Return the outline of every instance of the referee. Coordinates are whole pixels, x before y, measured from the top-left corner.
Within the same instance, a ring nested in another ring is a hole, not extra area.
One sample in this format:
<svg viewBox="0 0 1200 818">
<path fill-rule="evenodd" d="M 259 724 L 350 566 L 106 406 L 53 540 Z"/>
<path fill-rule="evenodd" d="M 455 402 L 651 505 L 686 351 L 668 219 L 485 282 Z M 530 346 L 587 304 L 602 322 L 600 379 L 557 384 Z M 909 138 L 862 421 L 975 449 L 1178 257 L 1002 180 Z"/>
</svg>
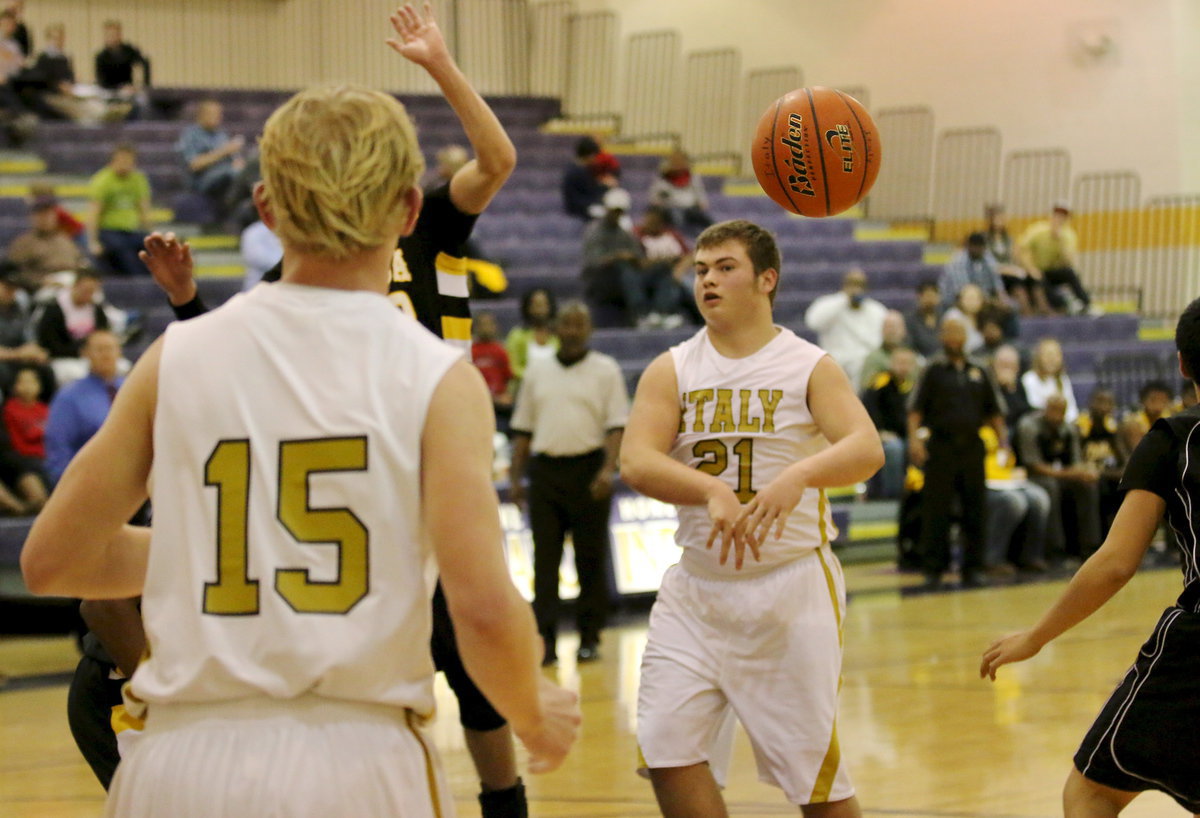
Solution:
<svg viewBox="0 0 1200 818">
<path fill-rule="evenodd" d="M 949 529 L 954 500 L 960 498 L 963 537 L 962 586 L 979 588 L 987 583 L 984 577 L 986 493 L 984 470 L 985 448 L 978 431 L 985 424 L 992 425 L 1003 448 L 1008 435 L 1004 421 L 1004 405 L 987 370 L 965 357 L 966 327 L 961 320 L 949 317 L 942 322 L 940 337 L 943 352 L 930 361 L 913 393 L 908 416 L 909 455 L 914 465 L 925 470 L 925 487 L 922 493 L 920 548 L 927 590 L 939 590 L 950 561 Z"/>
</svg>

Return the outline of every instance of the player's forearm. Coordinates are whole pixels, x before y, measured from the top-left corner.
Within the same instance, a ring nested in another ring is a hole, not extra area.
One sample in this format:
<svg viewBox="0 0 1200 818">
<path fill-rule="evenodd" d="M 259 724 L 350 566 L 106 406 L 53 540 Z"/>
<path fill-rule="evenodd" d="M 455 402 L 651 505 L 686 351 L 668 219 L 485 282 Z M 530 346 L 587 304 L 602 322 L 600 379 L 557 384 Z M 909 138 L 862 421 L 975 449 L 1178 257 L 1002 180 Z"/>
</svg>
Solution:
<svg viewBox="0 0 1200 818">
<path fill-rule="evenodd" d="M 480 604 L 477 599 L 467 606 L 457 607 L 452 603 L 450 607 L 459 649 L 467 671 L 488 700 L 511 724 L 518 733 L 535 730 L 541 714 L 537 690 L 537 675 L 542 656 L 543 648 L 530 607 L 509 583 L 504 593 L 497 593 L 498 599 Z"/>
<path fill-rule="evenodd" d="M 1102 552 L 1097 552 L 1078 570 L 1062 595 L 1031 630 L 1030 635 L 1039 645 L 1043 646 L 1088 617 L 1101 607 L 1125 585 L 1134 573 L 1117 564 Z"/>
<path fill-rule="evenodd" d="M 665 503 L 677 505 L 706 505 L 712 494 L 723 485 L 719 479 L 684 465 L 662 452 L 637 448 L 625 448 L 621 451 L 620 464 L 622 480 L 629 486 L 642 494 Z"/>
<path fill-rule="evenodd" d="M 146 640 L 140 614 L 135 598 L 118 600 L 84 600 L 80 606 L 80 613 L 86 624 L 126 677 L 132 676 L 145 650 Z"/>
<path fill-rule="evenodd" d="M 846 486 L 865 481 L 875 474 L 884 464 L 884 455 L 878 431 L 873 427 L 857 429 L 822 451 L 788 467 L 785 473 L 802 482 L 804 486 L 814 488 L 832 488 Z"/>
<path fill-rule="evenodd" d="M 51 502 L 35 522 L 21 555 L 21 565 L 25 583 L 30 592 L 39 595 L 103 599 L 124 599 L 141 595 L 144 583 L 150 542 L 150 529 L 123 525 L 113 533 L 87 519 L 79 518 L 65 525 L 54 523 L 55 519 L 64 516 L 53 512 Z"/>
<path fill-rule="evenodd" d="M 489 176 L 507 178 L 516 165 L 516 149 L 494 112 L 474 88 L 453 60 L 448 59 L 425 66 L 460 120 L 472 149 L 479 172 Z"/>
</svg>

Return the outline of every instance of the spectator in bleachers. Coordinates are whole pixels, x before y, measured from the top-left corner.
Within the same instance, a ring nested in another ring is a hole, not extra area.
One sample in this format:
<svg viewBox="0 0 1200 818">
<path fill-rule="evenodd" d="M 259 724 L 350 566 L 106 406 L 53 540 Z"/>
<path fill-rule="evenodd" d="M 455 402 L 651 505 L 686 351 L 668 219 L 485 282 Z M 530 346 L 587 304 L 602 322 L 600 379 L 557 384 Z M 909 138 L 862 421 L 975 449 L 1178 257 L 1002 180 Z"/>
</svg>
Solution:
<svg viewBox="0 0 1200 818">
<path fill-rule="evenodd" d="M 661 163 L 658 175 L 651 185 L 648 198 L 650 202 L 665 209 L 673 226 L 698 232 L 711 225 L 713 220 L 708 211 L 709 205 L 702 178 L 692 167 L 688 155 L 681 150 L 675 150 Z"/>
<path fill-rule="evenodd" d="M 207 197 L 219 214 L 225 214 L 228 208 L 227 195 L 236 177 L 245 165 L 245 159 L 240 155 L 246 141 L 240 135 L 231 137 L 222 129 L 223 109 L 220 102 L 211 98 L 200 101 L 197 106 L 194 123 L 182 132 L 175 147 L 185 164 L 191 189 Z"/>
<path fill-rule="evenodd" d="M 1139 407 L 1130 414 L 1131 419 L 1139 425 L 1143 434 L 1148 431 L 1159 418 L 1172 416 L 1173 412 L 1172 404 L 1174 399 L 1170 386 L 1163 380 L 1151 380 L 1143 385 L 1139 391 Z"/>
<path fill-rule="evenodd" d="M 686 239 L 680 231 L 671 225 L 667 212 L 662 207 L 650 206 L 646 211 L 641 222 L 634 228 L 634 234 L 641 243 L 648 267 L 657 266 L 670 271 L 679 292 L 678 297 L 680 312 L 684 314 L 695 324 L 703 323 L 692 292 L 691 252 Z M 664 326 L 672 327 L 682 323 L 682 315 L 678 322 L 669 316 L 664 322 Z"/>
<path fill-rule="evenodd" d="M 1060 200 L 1053 205 L 1050 218 L 1030 224 L 1018 242 L 1018 257 L 1031 281 L 1030 286 L 1041 286 L 1045 291 L 1045 297 L 1049 304 L 1060 312 L 1080 313 L 1087 312 L 1094 314 L 1089 294 L 1083 286 L 1076 269 L 1078 257 L 1078 240 L 1075 230 L 1068 224 L 1071 213 L 1069 203 Z M 1065 297 L 1059 292 L 1063 285 L 1070 290 L 1070 297 Z"/>
<path fill-rule="evenodd" d="M 1021 418 L 1032 410 L 1025 392 L 1021 379 L 1021 365 L 1019 353 L 1016 348 L 1010 345 L 1003 345 L 997 349 L 993 355 L 990 367 L 999 392 L 1005 403 L 1006 410 L 1005 418 L 1010 437 L 1015 437 L 1016 427 Z"/>
<path fill-rule="evenodd" d="M 611 188 L 603 196 L 605 215 L 588 226 L 583 237 L 583 276 L 587 301 L 601 310 L 617 308 L 623 316 L 625 325 L 646 329 L 664 326 L 669 317 L 674 317 L 676 327 L 682 320 L 679 316 L 679 289 L 670 269 L 647 264 L 641 242 L 621 224 L 632 204 L 630 195 L 623 188 Z"/>
<path fill-rule="evenodd" d="M 109 163 L 92 177 L 89 184 L 89 209 L 86 221 L 89 239 L 89 250 L 95 258 L 112 272 L 122 275 L 146 275 L 148 271 L 138 256 L 150 225 L 150 187 L 146 175 L 138 169 L 136 147 L 127 143 L 120 143 L 113 151 Z"/>
<path fill-rule="evenodd" d="M 974 353 L 977 358 L 986 364 L 990 363 L 997 350 L 1002 346 L 1011 343 L 1004 331 L 1004 317 L 1000 312 L 986 304 L 978 316 L 978 327 L 982 342 L 980 347 Z M 1022 350 L 1018 348 L 1021 358 L 1022 369 L 1027 366 L 1026 356 Z"/>
<path fill-rule="evenodd" d="M 93 332 L 110 329 L 110 321 L 107 313 L 98 301 L 101 283 L 99 275 L 94 270 L 82 270 L 77 273 L 71 287 L 59 289 L 53 300 L 45 306 L 36 327 L 35 336 L 38 345 L 48 353 L 58 382 L 64 384 L 82 377 L 87 370 L 80 358 L 83 346 Z"/>
<path fill-rule="evenodd" d="M 24 0 L 10 0 L 6 5 L 6 10 L 12 14 L 16 23 L 13 34 L 13 38 L 18 44 L 24 57 L 29 58 L 33 53 L 33 41 L 24 18 L 25 4 Z"/>
<path fill-rule="evenodd" d="M 600 145 L 594 138 L 586 136 L 579 139 L 575 148 L 576 160 L 564 170 L 561 186 L 565 213 L 586 222 L 604 217 L 605 209 L 603 199 L 606 192 L 616 185 L 616 180 L 607 176 L 598 179 L 593 170 L 593 162 L 601 153 Z"/>
<path fill-rule="evenodd" d="M 1046 533 L 1052 502 L 1046 490 L 1028 479 L 1025 469 L 1018 467 L 1012 448 L 1000 446 L 994 430 L 985 426 L 979 431 L 986 447 L 985 466 L 987 520 L 986 571 L 992 577 L 1013 576 L 1018 568 L 1033 573 L 1044 573 L 1047 569 L 1045 558 Z M 1020 534 L 1019 542 L 1015 537 Z"/>
<path fill-rule="evenodd" d="M 266 272 L 274 267 L 282 259 L 283 249 L 279 239 L 273 231 L 260 219 L 247 226 L 240 235 L 240 252 L 246 269 L 242 290 L 248 290 L 261 281 Z"/>
<path fill-rule="evenodd" d="M 1077 423 L 1079 429 L 1084 460 L 1099 476 L 1098 485 L 1102 536 L 1108 531 L 1119 507 L 1123 494 L 1118 488 L 1129 453 L 1124 444 L 1115 414 L 1115 400 L 1112 391 L 1099 388 L 1093 391 L 1089 399 L 1088 411 L 1080 414 Z"/>
<path fill-rule="evenodd" d="M 49 356 L 46 349 L 33 342 L 30 323 L 31 315 L 28 298 L 21 290 L 10 270 L 0 275 L 0 389 L 7 395 L 11 389 L 18 370 L 23 367 L 36 367 L 45 389 L 53 390 L 55 383 L 54 376 L 48 365 Z"/>
<path fill-rule="evenodd" d="M 23 516 L 33 515 L 40 511 L 47 498 L 47 492 L 41 465 L 35 459 L 22 456 L 15 451 L 8 438 L 7 430 L 0 426 L 0 515 Z"/>
<path fill-rule="evenodd" d="M 985 306 L 985 298 L 981 288 L 973 284 L 968 284 L 961 288 L 954 304 L 943 313 L 943 320 L 948 317 L 953 317 L 963 322 L 967 329 L 967 355 L 975 355 L 983 345 L 984 341 L 979 326 L 980 317 Z"/>
<path fill-rule="evenodd" d="M 1000 204 L 990 204 L 985 209 L 987 248 L 997 262 L 998 270 L 1007 292 L 1018 307 L 1021 314 L 1027 315 L 1035 313 L 1050 313 L 1044 290 L 1015 259 L 1015 248 L 1007 228 L 1007 220 L 1004 206 Z"/>
<path fill-rule="evenodd" d="M 48 416 L 48 406 L 42 399 L 42 383 L 37 371 L 30 367 L 22 367 L 17 370 L 10 396 L 4 403 L 3 418 L 12 447 L 19 455 L 30 458 L 40 463 L 45 459 L 45 428 Z"/>
<path fill-rule="evenodd" d="M 557 316 L 557 307 L 553 293 L 543 288 L 535 288 L 526 292 L 522 298 L 520 308 L 521 324 L 511 329 L 506 337 L 505 345 L 514 379 L 518 384 L 524 376 L 526 366 L 534 361 L 553 357 L 560 345 L 553 329 Z"/>
<path fill-rule="evenodd" d="M 876 373 L 863 391 L 862 400 L 880 435 L 885 457 L 885 464 L 872 482 L 877 485 L 877 496 L 890 499 L 899 498 L 903 489 L 907 462 L 907 405 L 917 370 L 917 360 L 913 349 L 897 345 L 890 350 L 888 364 L 884 371 Z"/>
<path fill-rule="evenodd" d="M 52 481 L 57 482 L 71 460 L 103 424 L 117 392 L 124 380 L 119 371 L 122 356 L 120 343 L 116 335 L 106 329 L 97 329 L 87 335 L 81 352 L 89 367 L 85 376 L 60 389 L 50 404 L 45 436 L 46 456 L 46 470 Z"/>
<path fill-rule="evenodd" d="M 82 251 L 87 252 L 87 232 L 85 223 L 78 219 L 68 210 L 59 201 L 55 208 L 59 228 L 69 237 L 79 245 Z M 41 182 L 30 183 L 30 193 L 29 200 L 31 204 L 36 200 L 45 198 L 58 199 L 53 184 Z"/>
<path fill-rule="evenodd" d="M 484 311 L 474 315 L 472 326 L 473 340 L 471 348 L 472 361 L 482 374 L 491 394 L 498 425 L 501 431 L 506 431 L 512 410 L 515 381 L 507 352 L 503 344 L 499 342 L 499 330 L 494 314 Z"/>
<path fill-rule="evenodd" d="M 868 281 L 865 272 L 859 268 L 853 268 L 845 274 L 841 291 L 816 298 L 806 311 L 805 324 L 819 335 L 818 344 L 844 369 L 852 384 L 860 384 L 864 359 L 882 343 L 882 326 L 887 309 L 879 302 L 866 296 Z"/>
<path fill-rule="evenodd" d="M 1029 404 L 1033 409 L 1044 409 L 1048 398 L 1053 395 L 1061 396 L 1066 404 L 1066 422 L 1074 424 L 1079 414 L 1072 383 L 1066 372 L 1062 348 L 1059 342 L 1052 338 L 1043 338 L 1038 343 L 1034 350 L 1031 368 L 1022 375 L 1022 381 Z"/>
<path fill-rule="evenodd" d="M 45 31 L 46 45 L 35 61 L 23 72 L 20 82 L 23 100 L 39 116 L 46 119 L 81 119 L 84 114 L 80 101 L 75 96 L 75 74 L 71 60 L 63 50 L 65 42 L 65 28 L 62 23 L 48 25 Z"/>
<path fill-rule="evenodd" d="M 43 196 L 34 199 L 30 207 L 31 229 L 15 238 L 6 250 L 6 258 L 15 265 L 22 286 L 29 291 L 35 291 L 41 287 L 43 279 L 49 273 L 79 270 L 86 262 L 86 258 L 78 244 L 69 237 L 60 227 L 57 198 Z"/>
<path fill-rule="evenodd" d="M 103 23 L 103 48 L 95 55 L 95 83 L 113 98 L 131 107 L 141 89 L 151 87 L 151 73 L 149 60 L 136 46 L 124 41 L 121 23 L 113 18 Z M 135 68 L 140 69 L 140 77 L 135 77 Z"/>
<path fill-rule="evenodd" d="M 1019 330 L 1014 311 L 996 261 L 987 248 L 987 238 L 983 232 L 974 232 L 967 237 L 964 248 L 956 252 L 944 266 L 939 285 L 944 308 L 949 308 L 957 302 L 959 295 L 967 285 L 976 285 L 984 296 L 984 305 L 1004 317 L 1005 333 L 1008 337 L 1017 337 Z"/>
<path fill-rule="evenodd" d="M 1029 471 L 1030 479 L 1046 490 L 1052 499 L 1047 535 L 1047 554 L 1051 559 L 1060 560 L 1066 557 L 1085 559 L 1101 544 L 1098 474 L 1083 458 L 1081 441 L 1078 428 L 1066 419 L 1067 403 L 1062 395 L 1052 394 L 1047 397 L 1044 409 L 1029 414 L 1018 423 L 1017 449 L 1023 466 Z"/>
<path fill-rule="evenodd" d="M 866 389 L 872 385 L 877 375 L 887 371 L 890 365 L 893 351 L 902 346 L 908 346 L 906 325 L 904 315 L 895 310 L 888 310 L 884 317 L 881 329 L 882 340 L 880 346 L 870 352 L 864 360 L 860 377 L 859 390 Z"/>
<path fill-rule="evenodd" d="M 907 333 L 911 345 L 921 356 L 928 358 L 938 353 L 941 348 L 940 336 L 941 298 L 937 282 L 933 280 L 924 280 L 916 286 L 917 300 L 913 310 L 905 316 Z"/>
<path fill-rule="evenodd" d="M 20 45 L 14 37 L 16 29 L 16 19 L 10 10 L 0 11 L 0 115 L 11 139 L 19 145 L 28 137 L 31 127 L 29 120 L 31 115 L 23 102 L 18 89 L 17 80 L 23 69 L 25 57 Z"/>
</svg>

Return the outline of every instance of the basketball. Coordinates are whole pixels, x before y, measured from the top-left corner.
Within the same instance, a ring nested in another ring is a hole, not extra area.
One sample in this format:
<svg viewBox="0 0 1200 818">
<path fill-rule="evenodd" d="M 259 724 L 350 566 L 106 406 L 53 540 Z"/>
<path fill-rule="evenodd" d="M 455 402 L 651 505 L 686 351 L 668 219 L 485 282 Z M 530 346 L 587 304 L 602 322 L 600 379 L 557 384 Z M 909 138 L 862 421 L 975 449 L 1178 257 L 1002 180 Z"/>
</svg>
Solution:
<svg viewBox="0 0 1200 818">
<path fill-rule="evenodd" d="M 827 217 L 843 212 L 862 200 L 870 190 L 879 172 L 881 156 L 877 127 L 865 108 L 854 98 L 835 89 L 822 87 L 806 87 L 789 92 L 770 105 L 759 120 L 751 152 L 754 171 L 760 185 L 772 200 L 791 212 L 810 217 Z"/>
</svg>

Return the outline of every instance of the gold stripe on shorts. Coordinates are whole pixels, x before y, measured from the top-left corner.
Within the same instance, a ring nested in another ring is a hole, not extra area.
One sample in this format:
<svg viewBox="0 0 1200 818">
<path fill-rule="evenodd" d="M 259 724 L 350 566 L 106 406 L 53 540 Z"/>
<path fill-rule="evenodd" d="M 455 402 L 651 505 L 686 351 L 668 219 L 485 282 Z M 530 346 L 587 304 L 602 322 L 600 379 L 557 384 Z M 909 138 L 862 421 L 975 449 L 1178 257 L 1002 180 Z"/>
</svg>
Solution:
<svg viewBox="0 0 1200 818">
<path fill-rule="evenodd" d="M 829 543 L 829 535 L 826 517 L 828 502 L 824 489 L 820 489 L 818 495 L 818 525 L 821 544 L 823 546 Z"/>
<path fill-rule="evenodd" d="M 433 756 L 429 748 L 426 744 L 420 731 L 413 723 L 415 715 L 410 709 L 405 712 L 406 723 L 415 738 L 422 749 L 425 761 L 427 780 L 427 784 L 435 818 L 443 818 L 435 768 Z"/>
<path fill-rule="evenodd" d="M 820 769 L 808 803 L 826 803 L 829 798 L 836 775 L 840 765 L 840 748 L 837 731 L 837 722 L 835 717 L 829 746 Z"/>
</svg>

